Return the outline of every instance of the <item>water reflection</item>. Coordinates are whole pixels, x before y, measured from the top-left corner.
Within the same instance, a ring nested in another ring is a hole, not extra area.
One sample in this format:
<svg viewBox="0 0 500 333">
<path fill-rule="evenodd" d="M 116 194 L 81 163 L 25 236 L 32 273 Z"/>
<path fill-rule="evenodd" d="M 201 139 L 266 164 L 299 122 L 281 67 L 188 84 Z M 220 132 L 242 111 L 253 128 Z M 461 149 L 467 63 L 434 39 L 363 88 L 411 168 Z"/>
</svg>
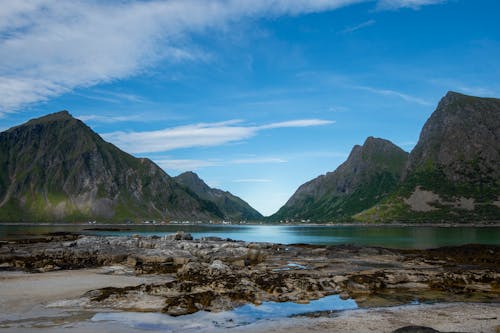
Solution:
<svg viewBox="0 0 500 333">
<path fill-rule="evenodd" d="M 119 312 L 105 313 L 97 313 L 91 320 L 95 322 L 106 321 L 111 321 L 126 326 L 138 329 L 160 331 L 197 331 L 201 329 L 222 328 L 229 328 L 251 324 L 261 320 L 270 320 L 289 317 L 295 315 L 323 311 L 338 311 L 343 310 L 356 309 L 357 305 L 355 301 L 351 299 L 343 300 L 337 295 L 332 295 L 316 300 L 314 300 L 307 304 L 299 304 L 291 302 L 265 302 L 261 305 L 257 306 L 252 304 L 248 304 L 237 308 L 231 311 L 216 313 L 205 312 L 201 311 L 194 314 L 177 317 L 173 317 L 164 314 L 154 313 Z"/>
</svg>

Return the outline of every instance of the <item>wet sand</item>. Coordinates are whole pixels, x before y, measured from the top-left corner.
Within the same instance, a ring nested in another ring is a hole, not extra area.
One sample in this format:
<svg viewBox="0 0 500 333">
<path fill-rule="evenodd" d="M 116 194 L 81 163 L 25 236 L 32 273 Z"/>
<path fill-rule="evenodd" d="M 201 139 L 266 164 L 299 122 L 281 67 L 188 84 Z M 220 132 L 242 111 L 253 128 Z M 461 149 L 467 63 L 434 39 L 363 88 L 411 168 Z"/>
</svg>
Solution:
<svg viewBox="0 0 500 333">
<path fill-rule="evenodd" d="M 118 266 L 113 269 L 107 268 L 60 271 L 34 274 L 19 272 L 0 272 L 0 332 L 151 332 L 164 330 L 155 330 L 153 326 L 146 329 L 117 321 L 92 321 L 91 319 L 99 309 L 80 309 L 76 307 L 57 307 L 49 306 L 61 301 L 77 298 L 89 290 L 111 286 L 121 287 L 135 285 L 161 278 L 157 276 L 139 276 L 129 275 Z M 498 332 L 500 325 L 500 303 L 487 304 L 481 303 L 445 303 L 430 305 L 416 305 L 343 311 L 330 316 L 316 318 L 302 317 L 263 321 L 230 329 L 201 324 L 192 330 L 198 332 L 285 332 L 290 333 L 310 331 L 315 332 L 390 332 L 405 325 L 418 325 L 429 326 L 441 331 L 470 332 Z M 174 331 L 180 332 L 185 330 L 177 327 Z M 116 274 L 102 274 L 113 270 Z M 206 318 L 208 324 L 210 314 Z"/>
<path fill-rule="evenodd" d="M 52 321 L 56 324 L 71 322 L 71 317 L 75 320 L 92 316 L 90 312 L 72 308 L 52 307 L 54 303 L 76 298 L 90 290 L 112 286 L 121 287 L 137 285 L 155 280 L 157 276 L 136 276 L 128 273 L 121 267 L 104 267 L 96 269 L 69 270 L 40 273 L 27 273 L 18 271 L 10 272 L 0 272 L 0 332 L 12 326 L 15 331 L 23 326 L 32 327 L 51 326 Z M 108 274 L 113 271 L 116 274 Z"/>
<path fill-rule="evenodd" d="M 356 332 L 360 333 L 377 332 L 392 332 L 397 329 L 406 326 L 414 325 L 431 327 L 441 332 L 486 332 L 497 333 L 500 329 L 500 304 L 470 303 L 443 303 L 431 305 L 412 305 L 395 307 L 353 310 L 344 311 L 331 318 L 294 318 L 276 322 L 259 323 L 239 329 L 238 332 L 263 332 L 286 333 L 313 332 L 323 333 L 332 332 L 341 333 Z"/>
</svg>

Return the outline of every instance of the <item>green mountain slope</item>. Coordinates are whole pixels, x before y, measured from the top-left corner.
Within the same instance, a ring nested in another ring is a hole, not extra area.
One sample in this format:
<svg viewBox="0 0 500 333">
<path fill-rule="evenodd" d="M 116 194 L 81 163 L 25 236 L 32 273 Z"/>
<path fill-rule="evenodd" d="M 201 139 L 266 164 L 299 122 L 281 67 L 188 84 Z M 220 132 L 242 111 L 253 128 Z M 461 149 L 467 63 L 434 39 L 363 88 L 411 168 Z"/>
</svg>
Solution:
<svg viewBox="0 0 500 333">
<path fill-rule="evenodd" d="M 90 219 L 121 221 L 128 219 L 178 219 L 182 218 L 193 219 L 223 218 L 221 211 L 211 202 L 202 199 L 190 190 L 179 184 L 150 160 L 136 158 L 107 143 L 82 122 L 74 118 L 66 110 L 33 120 L 0 133 L 0 221 L 83 221 Z"/>
<path fill-rule="evenodd" d="M 185 186 L 201 198 L 214 204 L 220 211 L 223 215 L 225 219 L 234 221 L 247 220 L 255 221 L 256 220 L 260 220 L 264 217 L 259 212 L 254 209 L 247 203 L 240 198 L 233 195 L 229 192 L 218 189 L 211 188 L 193 172 L 186 172 L 174 178 L 177 182 Z"/>
<path fill-rule="evenodd" d="M 461 221 L 498 220 L 500 216 L 500 99 L 475 97 L 449 92 L 440 102 L 437 108 L 423 127 L 419 140 L 409 157 L 402 183 L 390 197 L 376 206 L 360 214 L 355 218 L 363 220 L 440 221 Z"/>
<path fill-rule="evenodd" d="M 362 146 L 354 146 L 347 160 L 334 171 L 318 177 L 302 185 L 279 211 L 269 218 L 273 220 L 305 220 L 316 221 L 349 220 L 352 215 L 371 207 L 384 198 L 395 189 L 402 175 L 408 157 L 407 153 L 389 141 L 377 138 L 369 137 Z"/>
</svg>

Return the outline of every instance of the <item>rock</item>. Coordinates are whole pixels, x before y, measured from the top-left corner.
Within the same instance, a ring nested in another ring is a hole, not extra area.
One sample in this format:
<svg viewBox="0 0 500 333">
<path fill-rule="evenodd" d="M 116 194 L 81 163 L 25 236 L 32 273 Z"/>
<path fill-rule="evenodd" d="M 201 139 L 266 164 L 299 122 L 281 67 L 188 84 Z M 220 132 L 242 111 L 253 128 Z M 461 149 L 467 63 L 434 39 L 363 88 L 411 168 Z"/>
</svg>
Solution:
<svg viewBox="0 0 500 333">
<path fill-rule="evenodd" d="M 177 231 L 176 233 L 171 235 L 167 235 L 165 238 L 168 240 L 193 240 L 193 238 L 191 234 L 190 233 L 186 233 L 183 231 Z"/>
<path fill-rule="evenodd" d="M 219 260 L 214 260 L 210 266 L 209 267 L 212 272 L 214 271 L 221 272 L 226 272 L 231 269 L 221 261 Z"/>
<path fill-rule="evenodd" d="M 336 284 L 339 284 L 347 280 L 348 278 L 344 276 L 335 276 L 334 275 L 333 280 Z"/>
<path fill-rule="evenodd" d="M 247 255 L 248 263 L 252 265 L 258 264 L 264 260 L 264 255 L 262 251 L 258 249 L 251 248 L 250 250 L 249 248 Z"/>
<path fill-rule="evenodd" d="M 407 326 L 405 327 L 404 327 L 394 330 L 393 333 L 439 333 L 441 332 L 429 327 L 419 326 Z"/>
<path fill-rule="evenodd" d="M 224 311 L 248 303 L 258 304 L 266 301 L 287 302 L 306 302 L 337 293 L 343 300 L 352 297 L 360 304 L 379 294 L 390 295 L 399 301 L 399 293 L 420 295 L 423 288 L 438 290 L 441 296 L 447 293 L 454 296 L 463 294 L 476 299 L 500 297 L 500 246 L 473 245 L 427 250 L 394 250 L 349 246 L 318 247 L 301 245 L 279 245 L 221 240 L 183 240 L 187 235 L 179 233 L 165 237 L 107 237 L 87 236 L 75 238 L 70 246 L 64 246 L 69 240 L 56 236 L 50 241 L 44 240 L 24 242 L 11 242 L 0 247 L 0 268 L 41 272 L 59 269 L 73 269 L 90 267 L 119 266 L 125 269 L 106 269 L 107 274 L 157 274 L 159 282 L 122 288 L 106 288 L 87 295 L 90 306 L 134 311 L 138 300 L 149 298 L 161 303 L 164 312 L 174 315 L 189 314 L 200 310 L 211 311 Z M 292 262 L 300 262 L 311 269 L 282 269 Z"/>
</svg>

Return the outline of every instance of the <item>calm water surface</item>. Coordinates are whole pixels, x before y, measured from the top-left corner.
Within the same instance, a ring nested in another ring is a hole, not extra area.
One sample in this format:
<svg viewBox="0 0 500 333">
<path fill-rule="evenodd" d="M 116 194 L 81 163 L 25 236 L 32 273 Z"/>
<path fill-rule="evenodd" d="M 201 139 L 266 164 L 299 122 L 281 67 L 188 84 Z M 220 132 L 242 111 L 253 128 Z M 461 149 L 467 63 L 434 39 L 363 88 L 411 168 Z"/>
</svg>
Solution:
<svg viewBox="0 0 500 333">
<path fill-rule="evenodd" d="M 156 235 L 161 236 L 173 233 L 179 230 L 191 233 L 195 238 L 213 236 L 238 240 L 258 242 L 270 242 L 286 244 L 301 243 L 324 245 L 347 244 L 401 248 L 427 248 L 443 246 L 468 244 L 472 243 L 500 245 L 500 227 L 441 227 L 419 226 L 279 226 L 257 225 L 119 225 L 101 226 L 91 225 L 0 225 L 0 239 L 11 239 L 33 237 L 52 232 L 63 231 L 80 232 L 90 235 L 121 236 L 137 234 L 144 235 Z M 105 228 L 108 227 L 129 229 L 120 231 L 92 230 L 85 230 L 91 228 Z"/>
<path fill-rule="evenodd" d="M 201 330 L 208 330 L 216 328 L 232 328 L 251 324 L 261 320 L 267 320 L 280 319 L 296 315 L 321 311 L 339 311 L 359 308 L 353 299 L 342 300 L 338 295 L 331 295 L 317 300 L 313 300 L 307 304 L 299 304 L 291 302 L 264 302 L 260 305 L 247 304 L 230 311 L 215 313 L 201 311 L 194 314 L 177 317 L 172 317 L 168 315 L 159 313 L 116 312 L 102 313 L 98 313 L 92 317 L 91 322 L 112 322 L 119 327 L 129 327 L 151 331 L 170 332 L 197 332 Z"/>
</svg>

